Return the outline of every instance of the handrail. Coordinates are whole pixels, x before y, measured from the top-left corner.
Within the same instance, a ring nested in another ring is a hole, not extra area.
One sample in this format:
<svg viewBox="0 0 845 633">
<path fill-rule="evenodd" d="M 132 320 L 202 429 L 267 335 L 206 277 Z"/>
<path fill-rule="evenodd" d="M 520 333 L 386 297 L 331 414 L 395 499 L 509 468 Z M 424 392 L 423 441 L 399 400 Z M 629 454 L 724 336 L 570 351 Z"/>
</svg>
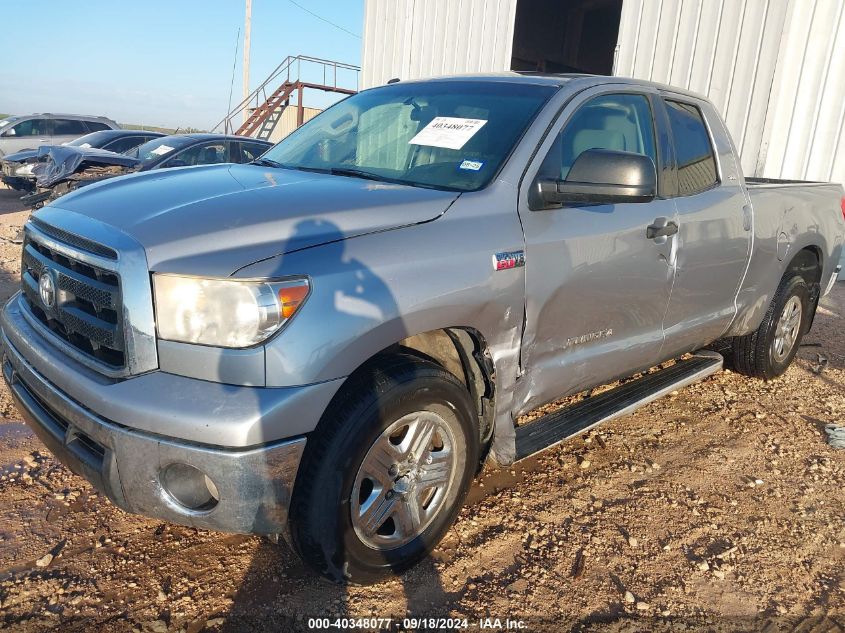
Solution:
<svg viewBox="0 0 845 633">
<path fill-rule="evenodd" d="M 282 82 L 277 81 L 280 76 L 285 75 L 285 82 L 298 81 L 302 75 L 302 63 L 322 65 L 323 75 L 323 85 L 338 89 L 338 70 L 347 70 L 355 72 L 355 87 L 357 91 L 360 67 L 351 64 L 302 55 L 293 56 L 289 55 L 269 74 L 267 78 L 246 97 L 230 110 L 211 130 L 212 132 L 224 125 L 224 133 L 229 133 L 230 128 L 234 129 L 231 120 L 250 107 L 257 108 L 268 99 L 267 88 L 272 85 L 272 91 Z M 329 78 L 327 72 L 330 68 L 332 72 L 332 83 L 327 82 Z M 294 78 L 291 80 L 292 68 Z M 255 106 L 251 105 L 254 100 Z"/>
</svg>

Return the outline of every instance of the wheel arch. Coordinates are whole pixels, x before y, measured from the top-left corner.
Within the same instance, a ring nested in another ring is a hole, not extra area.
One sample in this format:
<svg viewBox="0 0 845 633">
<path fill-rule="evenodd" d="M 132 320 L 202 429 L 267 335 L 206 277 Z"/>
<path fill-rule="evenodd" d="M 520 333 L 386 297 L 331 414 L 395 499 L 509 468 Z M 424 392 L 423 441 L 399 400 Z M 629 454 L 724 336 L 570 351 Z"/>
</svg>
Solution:
<svg viewBox="0 0 845 633">
<path fill-rule="evenodd" d="M 381 349 L 362 362 L 346 379 L 328 406 L 327 411 L 331 409 L 335 401 L 345 393 L 347 386 L 358 374 L 391 357 L 404 354 L 418 357 L 435 363 L 456 376 L 466 387 L 474 403 L 482 449 L 481 461 L 483 462 L 493 434 L 496 390 L 495 369 L 487 339 L 479 330 L 468 326 L 452 326 L 423 331 L 403 338 Z"/>
<path fill-rule="evenodd" d="M 815 245 L 809 245 L 798 251 L 788 264 L 784 272 L 784 276 L 791 272 L 798 273 L 805 281 L 810 291 L 810 301 L 809 312 L 806 324 L 805 332 L 809 331 L 813 324 L 821 291 L 821 282 L 823 271 L 824 256 L 821 248 Z"/>
<path fill-rule="evenodd" d="M 796 272 L 803 277 L 809 286 L 820 284 L 823 268 L 823 253 L 821 248 L 816 245 L 810 245 L 803 248 L 796 253 L 787 265 L 784 271 L 784 275 L 789 272 Z"/>
<path fill-rule="evenodd" d="M 801 274 L 810 288 L 812 303 L 811 318 L 814 314 L 819 293 L 824 264 L 824 245 L 811 242 L 804 242 L 785 263 L 775 260 L 776 253 L 773 249 L 768 252 L 772 259 L 765 259 L 765 267 L 761 262 L 762 255 L 758 255 L 755 270 L 750 272 L 739 291 L 737 299 L 738 312 L 731 325 L 721 338 L 728 338 L 746 335 L 756 330 L 765 317 L 766 311 L 783 277 L 791 271 Z"/>
<path fill-rule="evenodd" d="M 495 369 L 486 339 L 477 329 L 469 327 L 449 327 L 424 332 L 408 337 L 397 343 L 396 348 L 408 350 L 433 360 L 460 379 L 466 386 L 475 404 L 480 437 L 483 447 L 487 445 L 492 436 L 494 428 L 495 395 Z M 390 353 L 389 349 L 381 353 Z"/>
</svg>

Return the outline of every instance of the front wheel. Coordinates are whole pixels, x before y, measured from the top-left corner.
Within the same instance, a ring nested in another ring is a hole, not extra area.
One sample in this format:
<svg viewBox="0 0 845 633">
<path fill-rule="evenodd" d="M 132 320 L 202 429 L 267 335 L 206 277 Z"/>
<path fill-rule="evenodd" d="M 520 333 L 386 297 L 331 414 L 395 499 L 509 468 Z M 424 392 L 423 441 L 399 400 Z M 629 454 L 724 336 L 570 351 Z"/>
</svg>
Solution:
<svg viewBox="0 0 845 633">
<path fill-rule="evenodd" d="M 733 341 L 733 366 L 739 373 L 768 380 L 775 378 L 785 372 L 795 357 L 805 330 L 811 306 L 810 291 L 804 278 L 796 274 L 787 274 L 781 281 L 762 323 L 756 331 L 743 337 L 736 337 Z"/>
<path fill-rule="evenodd" d="M 453 523 L 463 503 L 479 459 L 479 435 L 468 390 L 458 379 L 434 363 L 404 355 L 385 360 L 353 377 L 332 406 L 332 410 L 309 438 L 291 509 L 291 537 L 301 558 L 328 578 L 338 582 L 372 583 L 411 567 L 430 552 Z"/>
</svg>

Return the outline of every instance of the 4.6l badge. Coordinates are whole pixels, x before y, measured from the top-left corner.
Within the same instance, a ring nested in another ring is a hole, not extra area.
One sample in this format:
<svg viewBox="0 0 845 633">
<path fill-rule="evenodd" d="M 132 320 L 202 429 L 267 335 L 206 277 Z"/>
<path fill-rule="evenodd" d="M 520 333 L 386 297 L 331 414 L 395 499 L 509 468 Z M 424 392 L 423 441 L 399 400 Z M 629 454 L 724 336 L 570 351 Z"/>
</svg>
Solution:
<svg viewBox="0 0 845 633">
<path fill-rule="evenodd" d="M 493 257 L 493 266 L 495 271 L 506 270 L 524 266 L 525 264 L 525 254 L 523 250 L 519 250 L 517 251 L 513 251 L 496 253 Z"/>
</svg>

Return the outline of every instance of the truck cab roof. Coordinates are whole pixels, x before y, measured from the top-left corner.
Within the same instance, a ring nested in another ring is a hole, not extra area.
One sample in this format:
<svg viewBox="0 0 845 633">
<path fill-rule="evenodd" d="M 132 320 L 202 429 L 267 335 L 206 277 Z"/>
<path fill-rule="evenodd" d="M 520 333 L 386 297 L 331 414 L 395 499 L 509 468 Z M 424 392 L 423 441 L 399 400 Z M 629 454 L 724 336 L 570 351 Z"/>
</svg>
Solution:
<svg viewBox="0 0 845 633">
<path fill-rule="evenodd" d="M 502 71 L 500 72 L 448 75 L 404 81 L 400 79 L 400 83 L 420 83 L 450 81 L 497 82 L 520 84 L 532 84 L 547 85 L 562 87 L 570 84 L 586 87 L 590 85 L 619 84 L 650 87 L 658 90 L 687 96 L 697 99 L 707 99 L 695 92 L 661 83 L 626 77 L 572 73 L 550 73 L 535 71 Z"/>
</svg>

